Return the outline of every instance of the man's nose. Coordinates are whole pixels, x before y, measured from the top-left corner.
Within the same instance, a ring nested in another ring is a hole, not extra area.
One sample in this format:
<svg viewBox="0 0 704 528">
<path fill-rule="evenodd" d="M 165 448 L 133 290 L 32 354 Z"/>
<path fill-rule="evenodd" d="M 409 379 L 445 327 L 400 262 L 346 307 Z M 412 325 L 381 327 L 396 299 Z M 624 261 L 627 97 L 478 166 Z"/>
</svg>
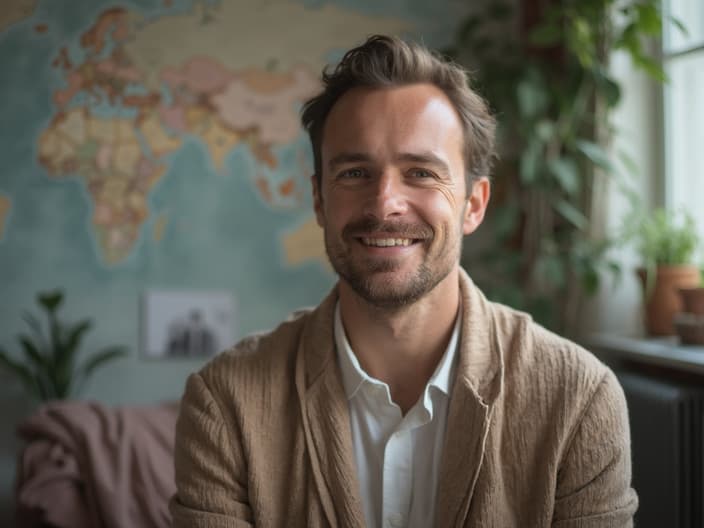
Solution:
<svg viewBox="0 0 704 528">
<path fill-rule="evenodd" d="M 408 206 L 405 186 L 401 174 L 394 170 L 385 170 L 373 179 L 371 184 L 370 198 L 367 200 L 366 213 L 378 219 L 383 220 L 390 217 L 402 215 L 407 212 Z"/>
</svg>

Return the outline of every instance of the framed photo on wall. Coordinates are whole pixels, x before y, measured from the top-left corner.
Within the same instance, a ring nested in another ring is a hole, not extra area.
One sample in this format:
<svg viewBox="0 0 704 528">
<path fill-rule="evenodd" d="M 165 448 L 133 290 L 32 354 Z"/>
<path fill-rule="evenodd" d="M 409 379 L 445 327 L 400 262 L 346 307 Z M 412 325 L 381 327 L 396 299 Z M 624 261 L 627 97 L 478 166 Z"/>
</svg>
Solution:
<svg viewBox="0 0 704 528">
<path fill-rule="evenodd" d="M 197 359 L 210 357 L 234 344 L 236 319 L 234 296 L 230 292 L 198 290 L 149 290 L 144 293 L 142 309 L 142 356 L 151 359 Z"/>
</svg>

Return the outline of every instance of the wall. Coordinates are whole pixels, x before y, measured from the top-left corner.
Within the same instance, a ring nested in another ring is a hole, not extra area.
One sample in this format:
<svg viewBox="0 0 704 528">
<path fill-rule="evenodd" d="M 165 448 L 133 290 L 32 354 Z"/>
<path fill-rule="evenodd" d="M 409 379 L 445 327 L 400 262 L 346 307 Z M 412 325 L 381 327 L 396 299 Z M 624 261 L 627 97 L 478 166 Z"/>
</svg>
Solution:
<svg viewBox="0 0 704 528">
<path fill-rule="evenodd" d="M 3 146 L 3 169 L 0 173 L 0 345 L 19 357 L 14 336 L 24 329 L 23 310 L 37 311 L 34 299 L 37 292 L 61 287 L 68 296 L 60 314 L 68 322 L 90 316 L 96 325 L 85 341 L 84 353 L 112 344 L 126 344 L 130 355 L 95 373 L 79 397 L 111 404 L 137 404 L 179 398 L 187 374 L 199 368 L 205 359 L 147 359 L 139 336 L 145 330 L 141 306 L 145 292 L 154 289 L 228 292 L 235 300 L 236 312 L 228 323 L 236 338 L 257 329 L 268 328 L 296 306 L 316 304 L 334 283 L 310 209 L 311 156 L 306 138 L 297 125 L 300 103 L 317 90 L 320 67 L 369 34 L 379 32 L 414 35 L 433 45 L 445 45 L 464 6 L 459 2 L 345 0 L 192 2 L 188 0 L 102 1 L 86 0 L 4 1 L 0 22 L 0 63 L 4 64 L 0 96 L 3 105 L 0 142 Z M 35 407 L 12 377 L 0 372 L 0 526 L 7 522 L 17 443 L 14 427 Z"/>
</svg>

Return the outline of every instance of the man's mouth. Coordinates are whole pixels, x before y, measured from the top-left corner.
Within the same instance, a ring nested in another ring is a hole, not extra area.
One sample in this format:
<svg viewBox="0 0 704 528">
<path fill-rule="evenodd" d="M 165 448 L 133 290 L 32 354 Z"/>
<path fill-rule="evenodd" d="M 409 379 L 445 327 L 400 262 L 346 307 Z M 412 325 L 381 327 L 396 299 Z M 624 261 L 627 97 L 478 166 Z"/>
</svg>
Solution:
<svg viewBox="0 0 704 528">
<path fill-rule="evenodd" d="M 387 247 L 404 246 L 408 246 L 412 244 L 418 240 L 407 238 L 379 238 L 361 237 L 360 239 L 364 245 L 375 247 Z"/>
</svg>

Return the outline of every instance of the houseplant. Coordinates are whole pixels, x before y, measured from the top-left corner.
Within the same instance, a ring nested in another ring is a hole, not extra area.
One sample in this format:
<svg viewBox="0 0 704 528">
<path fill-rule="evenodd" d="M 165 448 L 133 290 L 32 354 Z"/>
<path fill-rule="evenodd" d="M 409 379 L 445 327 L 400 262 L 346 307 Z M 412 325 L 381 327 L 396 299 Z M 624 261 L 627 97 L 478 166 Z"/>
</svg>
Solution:
<svg viewBox="0 0 704 528">
<path fill-rule="evenodd" d="M 675 314 L 682 311 L 683 305 L 679 289 L 700 286 L 700 270 L 694 263 L 694 255 L 699 243 L 699 238 L 693 218 L 688 213 L 662 209 L 658 209 L 650 213 L 642 213 L 631 220 L 635 224 L 634 234 L 637 250 L 643 264 L 637 271 L 643 285 L 646 329 L 650 335 L 672 335 L 676 333 L 673 321 Z"/>
<path fill-rule="evenodd" d="M 617 164 L 607 149 L 614 131 L 609 115 L 621 98 L 621 87 L 608 68 L 611 54 L 618 50 L 625 52 L 635 65 L 660 82 L 665 77 L 656 59 L 649 54 L 647 39 L 660 36 L 664 20 L 659 0 L 584 0 L 536 2 L 522 1 L 523 10 L 497 0 L 474 2 L 472 12 L 461 25 L 454 43 L 446 52 L 477 74 L 474 80 L 498 115 L 499 160 L 494 171 L 494 203 L 486 219 L 491 231 L 491 243 L 466 253 L 462 261 L 489 296 L 530 312 L 538 321 L 563 334 L 577 333 L 584 297 L 597 291 L 603 273 L 620 273 L 620 264 L 609 251 L 617 239 L 606 234 L 605 223 L 608 186 L 626 187 L 622 176 Z"/>
<path fill-rule="evenodd" d="M 31 334 L 19 334 L 18 339 L 24 358 L 23 362 L 15 359 L 4 349 L 0 347 L 0 368 L 16 376 L 32 396 L 40 401 L 67 398 L 77 393 L 80 386 L 95 370 L 113 360 L 127 354 L 126 348 L 121 346 L 110 346 L 97 351 L 79 363 L 78 358 L 83 338 L 93 325 L 91 319 L 84 319 L 73 324 L 62 321 L 57 314 L 64 298 L 64 293 L 59 290 L 37 294 L 37 302 L 46 314 L 46 322 L 43 326 L 40 321 L 28 311 L 23 315 Z"/>
</svg>

